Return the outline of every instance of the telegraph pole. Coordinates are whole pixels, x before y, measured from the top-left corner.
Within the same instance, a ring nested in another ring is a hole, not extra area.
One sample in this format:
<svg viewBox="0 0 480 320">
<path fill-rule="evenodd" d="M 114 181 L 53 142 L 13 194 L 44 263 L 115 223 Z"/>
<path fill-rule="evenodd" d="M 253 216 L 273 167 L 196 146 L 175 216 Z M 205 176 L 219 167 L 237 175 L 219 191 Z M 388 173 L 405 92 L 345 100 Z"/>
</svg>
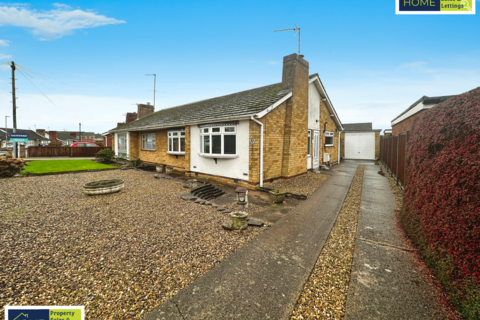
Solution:
<svg viewBox="0 0 480 320">
<path fill-rule="evenodd" d="M 11 61 L 12 75 L 12 89 L 13 117 L 13 133 L 15 133 L 17 128 L 16 113 L 16 96 L 15 89 L 16 91 L 15 84 L 15 69 L 16 69 L 14 61 Z M 14 146 L 13 155 L 16 159 L 18 156 L 17 144 L 15 141 Z"/>
</svg>

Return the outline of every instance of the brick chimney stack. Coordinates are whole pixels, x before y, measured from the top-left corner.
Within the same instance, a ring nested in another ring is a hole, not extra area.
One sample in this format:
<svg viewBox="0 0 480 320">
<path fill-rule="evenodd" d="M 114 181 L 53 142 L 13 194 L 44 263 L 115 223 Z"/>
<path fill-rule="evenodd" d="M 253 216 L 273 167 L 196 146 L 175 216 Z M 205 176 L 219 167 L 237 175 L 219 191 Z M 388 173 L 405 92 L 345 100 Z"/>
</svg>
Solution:
<svg viewBox="0 0 480 320">
<path fill-rule="evenodd" d="M 147 104 L 138 104 L 138 118 L 141 118 L 150 114 L 154 112 L 154 106 L 150 105 L 150 104 L 148 101 Z"/>
<path fill-rule="evenodd" d="M 52 141 L 57 141 L 57 131 L 49 131 L 49 139 Z"/>
<path fill-rule="evenodd" d="M 45 133 L 46 135 L 45 130 L 46 129 L 37 129 L 36 132 L 37 133 L 42 136 L 45 137 Z"/>
<path fill-rule="evenodd" d="M 282 176 L 289 177 L 304 173 L 305 167 L 303 162 L 307 155 L 307 142 L 306 135 L 308 131 L 308 99 L 309 77 L 309 63 L 303 59 L 303 55 L 291 54 L 283 58 L 282 89 L 293 89 L 293 94 L 291 98 L 287 100 L 286 109 L 282 169 Z"/>
<path fill-rule="evenodd" d="M 127 124 L 137 119 L 138 116 L 136 112 L 132 112 L 134 113 L 127 113 L 126 116 L 126 124 Z"/>
</svg>

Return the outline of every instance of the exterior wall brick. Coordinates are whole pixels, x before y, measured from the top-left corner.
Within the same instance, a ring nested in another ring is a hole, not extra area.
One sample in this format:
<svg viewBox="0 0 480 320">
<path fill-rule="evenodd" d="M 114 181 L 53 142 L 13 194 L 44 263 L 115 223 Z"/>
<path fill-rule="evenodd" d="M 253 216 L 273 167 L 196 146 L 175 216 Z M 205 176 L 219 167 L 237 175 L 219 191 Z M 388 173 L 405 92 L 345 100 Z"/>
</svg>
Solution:
<svg viewBox="0 0 480 320">
<path fill-rule="evenodd" d="M 338 156 L 338 147 L 339 149 L 338 140 L 338 133 L 337 126 L 332 117 L 326 106 L 325 101 L 321 101 L 320 106 L 320 157 L 319 162 L 323 164 L 323 153 L 330 153 L 330 163 L 335 163 L 339 161 Z M 324 130 L 331 131 L 334 133 L 334 146 L 326 147 L 325 144 L 325 137 Z M 324 124 L 326 121 L 326 127 L 324 128 Z"/>
<path fill-rule="evenodd" d="M 141 144 L 139 144 L 139 132 L 129 132 L 128 136 L 129 142 L 129 146 L 128 155 L 130 160 L 134 160 L 139 159 L 139 151 Z"/>
<path fill-rule="evenodd" d="M 396 136 L 400 134 L 406 134 L 411 128 L 415 119 L 422 117 L 425 110 L 422 110 L 417 113 L 406 119 L 392 126 L 392 135 Z"/>
<path fill-rule="evenodd" d="M 188 171 L 190 168 L 190 128 L 188 125 L 185 129 L 185 155 L 172 155 L 167 153 L 168 149 L 168 134 L 166 129 L 151 131 L 137 132 L 135 145 L 136 144 L 138 151 L 138 157 L 143 161 L 159 164 L 163 164 L 171 166 L 180 171 Z M 155 143 L 156 149 L 155 151 L 145 150 L 141 149 L 142 135 L 148 133 L 155 133 Z M 132 142 L 129 147 L 132 148 Z"/>
<path fill-rule="evenodd" d="M 212 181 L 218 182 L 226 185 L 235 186 L 240 186 L 248 188 L 253 190 L 258 188 L 258 185 L 255 184 L 245 180 L 238 180 L 238 182 L 233 181 L 235 179 L 218 176 L 200 173 L 196 174 L 195 172 L 189 172 L 185 175 L 192 178 L 199 177 L 204 177 L 208 178 Z"/>
<path fill-rule="evenodd" d="M 257 120 L 264 125 L 264 161 L 263 169 L 264 181 L 281 177 L 282 175 L 282 165 L 283 149 L 285 122 L 286 102 L 284 102 L 264 117 Z M 253 121 L 250 121 L 249 128 L 250 141 L 255 140 L 254 144 L 250 144 L 249 175 L 249 181 L 252 183 L 260 183 L 260 157 L 259 153 L 260 145 L 260 126 Z"/>
</svg>

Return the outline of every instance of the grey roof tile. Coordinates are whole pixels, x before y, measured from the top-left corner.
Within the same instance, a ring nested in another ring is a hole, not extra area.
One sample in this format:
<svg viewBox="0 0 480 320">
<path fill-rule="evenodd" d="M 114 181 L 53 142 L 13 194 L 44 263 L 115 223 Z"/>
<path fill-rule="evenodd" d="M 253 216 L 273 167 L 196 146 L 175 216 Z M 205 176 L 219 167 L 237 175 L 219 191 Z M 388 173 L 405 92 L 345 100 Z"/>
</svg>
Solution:
<svg viewBox="0 0 480 320">
<path fill-rule="evenodd" d="M 122 126 L 111 130 L 113 131 L 120 129 L 134 130 L 146 127 L 160 127 L 177 126 L 186 123 L 209 121 L 213 121 L 217 119 L 224 119 L 230 117 L 236 117 L 252 115 L 264 110 L 293 91 L 292 89 L 282 90 L 280 83 L 270 85 L 223 96 L 209 99 L 161 110 L 158 111 Z"/>
<path fill-rule="evenodd" d="M 370 122 L 368 123 L 348 123 L 350 124 L 344 123 L 344 125 L 343 123 L 344 131 L 372 131 L 372 123 Z"/>
</svg>

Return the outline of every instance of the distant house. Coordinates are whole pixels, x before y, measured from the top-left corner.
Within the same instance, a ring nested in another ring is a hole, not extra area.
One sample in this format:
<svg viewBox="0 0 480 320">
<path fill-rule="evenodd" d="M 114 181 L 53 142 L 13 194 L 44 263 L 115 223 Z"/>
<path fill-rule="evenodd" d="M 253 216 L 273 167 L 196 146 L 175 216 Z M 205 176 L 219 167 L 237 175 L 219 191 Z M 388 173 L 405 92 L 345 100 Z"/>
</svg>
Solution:
<svg viewBox="0 0 480 320">
<path fill-rule="evenodd" d="M 25 143 L 21 143 L 21 145 L 30 146 L 37 146 L 41 144 L 47 144 L 50 140 L 47 138 L 39 134 L 32 130 L 28 129 L 16 129 L 16 133 L 22 133 L 27 134 L 28 140 L 29 141 Z M 13 143 L 9 142 L 8 141 L 10 138 L 10 134 L 13 133 L 13 129 L 8 127 L 7 131 L 7 142 L 5 146 L 5 128 L 0 128 L 0 134 L 1 146 L 4 147 L 13 147 Z"/>
<path fill-rule="evenodd" d="M 418 100 L 399 115 L 391 121 L 392 129 L 392 135 L 406 134 L 411 128 L 414 120 L 422 115 L 424 111 L 429 109 L 440 103 L 445 101 L 455 96 L 454 94 L 449 96 L 444 96 L 430 97 L 424 96 Z"/>
<path fill-rule="evenodd" d="M 343 123 L 344 129 L 341 136 L 342 144 L 341 156 L 345 159 L 352 159 L 373 160 L 380 157 L 380 135 L 381 129 L 372 129 L 372 122 L 366 123 Z"/>
<path fill-rule="evenodd" d="M 68 146 L 75 142 L 90 142 L 95 143 L 95 133 L 93 132 L 66 131 L 47 131 L 43 130 L 46 137 L 53 141 L 58 141 L 63 143 L 63 145 Z"/>
<path fill-rule="evenodd" d="M 116 155 L 153 163 L 169 165 L 192 176 L 207 176 L 225 183 L 234 184 L 254 185 L 280 178 L 288 178 L 303 174 L 308 170 L 317 168 L 322 164 L 334 164 L 340 161 L 340 133 L 343 129 L 342 124 L 327 94 L 318 74 L 309 75 L 309 64 L 301 55 L 293 54 L 283 58 L 282 82 L 211 99 L 204 100 L 154 112 L 154 106 L 138 105 L 138 119 L 120 124 L 109 132 L 113 135 Z"/>
<path fill-rule="evenodd" d="M 384 131 L 384 135 L 385 137 L 392 136 L 392 129 L 385 129 Z"/>
</svg>

